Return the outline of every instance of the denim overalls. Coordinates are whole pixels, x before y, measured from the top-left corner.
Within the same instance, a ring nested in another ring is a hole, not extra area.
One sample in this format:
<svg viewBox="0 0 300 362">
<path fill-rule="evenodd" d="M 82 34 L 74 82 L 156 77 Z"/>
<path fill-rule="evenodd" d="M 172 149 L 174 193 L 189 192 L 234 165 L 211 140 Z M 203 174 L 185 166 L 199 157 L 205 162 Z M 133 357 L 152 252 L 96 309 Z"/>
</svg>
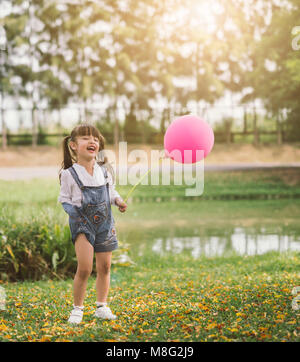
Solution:
<svg viewBox="0 0 300 362">
<path fill-rule="evenodd" d="M 103 171 L 106 182 L 101 186 L 84 186 L 80 180 L 73 166 L 68 169 L 81 190 L 83 195 L 81 208 L 74 205 L 79 217 L 69 217 L 69 224 L 72 236 L 72 241 L 75 245 L 76 236 L 80 233 L 84 233 L 87 239 L 94 248 L 94 252 L 105 252 L 114 250 L 118 248 L 118 241 L 116 237 L 116 233 L 114 224 L 114 220 L 111 209 L 109 194 L 109 187 L 106 167 L 101 166 Z"/>
</svg>

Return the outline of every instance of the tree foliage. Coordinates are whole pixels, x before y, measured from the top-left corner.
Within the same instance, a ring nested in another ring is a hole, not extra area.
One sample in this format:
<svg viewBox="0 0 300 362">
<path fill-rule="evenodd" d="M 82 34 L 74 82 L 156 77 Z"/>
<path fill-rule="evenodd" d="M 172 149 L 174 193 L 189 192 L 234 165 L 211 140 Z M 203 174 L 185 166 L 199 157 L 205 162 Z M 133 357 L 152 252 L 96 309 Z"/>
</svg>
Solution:
<svg viewBox="0 0 300 362">
<path fill-rule="evenodd" d="M 1 25 L 6 31 L 7 45 L 0 71 L 2 92 L 7 95 L 23 96 L 38 104 L 43 101 L 50 107 L 59 108 L 71 101 L 83 104 L 84 108 L 94 101 L 108 97 L 112 106 L 123 104 L 129 115 L 140 109 L 151 109 L 151 104 L 159 99 L 164 100 L 166 105 L 177 105 L 186 106 L 191 102 L 203 102 L 212 104 L 224 95 L 224 90 L 244 94 L 243 102 L 253 101 L 258 98 L 263 100 L 268 110 L 276 114 L 286 111 L 294 122 L 299 122 L 300 66 L 300 50 L 296 51 L 292 46 L 293 36 L 292 29 L 299 25 L 300 5 L 299 0 L 219 0 L 212 2 L 205 0 L 143 0 L 57 1 L 34 0 L 30 1 L 14 0 L 9 11 L 1 18 Z"/>
</svg>

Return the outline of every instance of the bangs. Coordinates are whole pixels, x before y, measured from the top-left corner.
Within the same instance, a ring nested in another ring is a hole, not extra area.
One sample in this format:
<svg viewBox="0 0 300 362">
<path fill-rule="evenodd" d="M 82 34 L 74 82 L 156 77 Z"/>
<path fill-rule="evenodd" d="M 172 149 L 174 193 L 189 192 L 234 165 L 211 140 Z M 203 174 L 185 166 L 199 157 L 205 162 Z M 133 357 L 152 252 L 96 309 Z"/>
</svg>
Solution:
<svg viewBox="0 0 300 362">
<path fill-rule="evenodd" d="M 91 136 L 98 138 L 99 142 L 101 139 L 101 135 L 97 128 L 91 125 L 85 124 L 80 124 L 82 125 L 77 126 L 75 130 L 74 129 L 76 136 Z"/>
</svg>

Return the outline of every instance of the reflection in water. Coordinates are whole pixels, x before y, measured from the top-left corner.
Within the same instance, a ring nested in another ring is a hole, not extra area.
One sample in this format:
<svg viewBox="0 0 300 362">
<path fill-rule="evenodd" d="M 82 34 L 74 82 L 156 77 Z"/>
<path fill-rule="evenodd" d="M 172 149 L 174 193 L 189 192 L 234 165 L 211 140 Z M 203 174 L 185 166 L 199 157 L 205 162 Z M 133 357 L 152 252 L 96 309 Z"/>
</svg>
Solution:
<svg viewBox="0 0 300 362">
<path fill-rule="evenodd" d="M 234 228 L 231 235 L 214 236 L 216 235 L 205 236 L 167 237 L 155 238 L 152 247 L 152 251 L 161 255 L 168 253 L 180 253 L 186 251 L 190 251 L 193 257 L 196 258 L 203 255 L 209 257 L 229 255 L 235 253 L 241 255 L 252 255 L 263 254 L 270 251 L 275 251 L 282 252 L 290 250 L 291 251 L 300 251 L 300 237 L 296 236 L 276 234 L 261 234 L 257 233 L 253 234 L 247 234 L 246 229 L 238 228 Z M 142 254 L 143 245 L 141 245 L 140 254 Z"/>
</svg>

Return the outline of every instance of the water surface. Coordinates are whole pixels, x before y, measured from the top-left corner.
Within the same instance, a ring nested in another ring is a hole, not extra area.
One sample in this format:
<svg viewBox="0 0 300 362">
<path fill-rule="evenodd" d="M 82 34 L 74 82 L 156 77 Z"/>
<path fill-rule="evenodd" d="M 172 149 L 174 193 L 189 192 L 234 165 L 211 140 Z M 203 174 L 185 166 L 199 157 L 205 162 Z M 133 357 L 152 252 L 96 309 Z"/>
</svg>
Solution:
<svg viewBox="0 0 300 362">
<path fill-rule="evenodd" d="M 185 253 L 196 259 L 201 256 L 209 257 L 228 256 L 235 254 L 243 256 L 260 255 L 268 252 L 275 251 L 280 253 L 288 251 L 300 251 L 300 203 L 292 200 L 279 201 L 227 202 L 207 202 L 199 204 L 174 202 L 167 204 L 131 205 L 130 213 L 117 220 L 125 222 L 118 226 L 120 240 L 130 245 L 130 254 L 134 257 L 141 257 L 146 254 L 161 255 Z"/>
</svg>

